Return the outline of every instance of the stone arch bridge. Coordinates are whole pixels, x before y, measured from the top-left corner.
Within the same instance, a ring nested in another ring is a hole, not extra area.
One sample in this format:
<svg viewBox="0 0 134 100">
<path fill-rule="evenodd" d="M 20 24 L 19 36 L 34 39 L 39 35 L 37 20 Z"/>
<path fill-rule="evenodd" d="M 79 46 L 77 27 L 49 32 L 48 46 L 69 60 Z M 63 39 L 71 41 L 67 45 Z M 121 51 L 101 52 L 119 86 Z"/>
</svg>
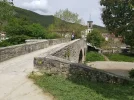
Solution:
<svg viewBox="0 0 134 100">
<path fill-rule="evenodd" d="M 116 75 L 92 68 L 85 65 L 81 65 L 80 63 L 84 62 L 86 53 L 87 45 L 86 47 L 86 42 L 83 40 L 78 39 L 73 41 L 70 41 L 70 39 L 55 39 L 51 40 L 27 40 L 26 44 L 17 45 L 3 48 L 0 48 L 0 100 L 52 100 L 52 98 L 46 94 L 46 95 L 36 86 L 35 86 L 31 80 L 29 80 L 27 76 L 36 68 L 37 69 L 43 71 L 47 73 L 58 74 L 62 74 L 66 76 L 68 75 L 71 76 L 75 76 L 80 77 L 77 75 L 88 78 L 88 80 L 99 82 L 116 83 L 127 83 L 128 79 L 120 77 Z"/>
<path fill-rule="evenodd" d="M 80 61 L 80 62 L 84 61 L 84 51 L 86 48 L 85 41 L 81 40 L 77 39 L 79 40 L 70 41 L 70 39 L 54 39 L 52 40 L 27 40 L 27 43 L 25 44 L 17 45 L 8 47 L 0 48 L 0 100 L 52 100 L 52 99 L 48 94 L 44 95 L 44 93 L 36 86 L 35 86 L 31 80 L 29 80 L 27 76 L 34 70 L 34 66 L 33 60 L 35 63 L 37 60 L 37 58 L 42 56 L 43 57 L 56 56 L 67 59 L 72 62 L 76 62 Z M 83 57 L 79 57 L 79 54 L 81 50 L 82 56 Z"/>
</svg>

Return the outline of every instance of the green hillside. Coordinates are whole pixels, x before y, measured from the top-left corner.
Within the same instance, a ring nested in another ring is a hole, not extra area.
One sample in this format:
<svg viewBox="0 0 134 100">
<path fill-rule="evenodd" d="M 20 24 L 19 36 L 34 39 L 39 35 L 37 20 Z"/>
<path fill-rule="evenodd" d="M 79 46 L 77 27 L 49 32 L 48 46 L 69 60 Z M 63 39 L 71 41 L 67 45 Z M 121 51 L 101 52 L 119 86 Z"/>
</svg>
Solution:
<svg viewBox="0 0 134 100">
<path fill-rule="evenodd" d="M 15 13 L 16 13 L 15 16 L 20 18 L 21 17 L 25 17 L 29 20 L 34 23 L 40 23 L 42 26 L 47 27 L 54 22 L 54 16 L 52 15 L 40 15 L 34 12 L 20 8 L 16 7 L 14 7 Z M 101 26 L 96 25 L 92 26 L 94 27 L 94 29 L 101 31 L 103 33 L 107 33 L 107 32 L 106 28 Z"/>
<path fill-rule="evenodd" d="M 40 23 L 42 26 L 46 27 L 53 23 L 54 19 L 54 16 L 50 15 L 40 15 L 34 12 L 20 8 L 16 7 L 14 7 L 15 12 L 15 16 L 20 18 L 21 17 L 25 17 L 32 22 L 36 23 Z"/>
</svg>

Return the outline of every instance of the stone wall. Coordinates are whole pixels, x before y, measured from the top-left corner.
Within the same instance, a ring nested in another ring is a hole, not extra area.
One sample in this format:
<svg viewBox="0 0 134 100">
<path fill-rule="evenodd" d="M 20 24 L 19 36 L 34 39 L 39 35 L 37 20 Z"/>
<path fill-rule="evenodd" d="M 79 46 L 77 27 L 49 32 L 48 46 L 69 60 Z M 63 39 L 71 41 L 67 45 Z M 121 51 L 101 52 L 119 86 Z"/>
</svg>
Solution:
<svg viewBox="0 0 134 100">
<path fill-rule="evenodd" d="M 53 40 L 50 39 L 48 40 L 41 40 L 40 42 L 40 40 L 33 42 L 24 44 L 11 46 L 2 48 L 0 48 L 0 62 L 7 60 L 11 58 L 19 56 L 25 54 L 38 50 L 48 47 L 48 46 L 57 44 L 70 41 L 70 39 L 51 39 Z"/>
<path fill-rule="evenodd" d="M 34 66 L 39 69 L 39 70 L 49 74 L 58 75 L 62 75 L 72 80 L 78 79 L 76 80 L 82 80 L 82 79 L 94 82 L 102 82 L 116 84 L 114 83 L 119 84 L 128 84 L 130 80 L 127 78 L 122 77 L 108 72 L 106 72 L 102 70 L 96 69 L 89 66 L 87 66 L 83 64 L 77 63 L 73 63 L 67 60 L 60 58 L 52 56 L 48 56 L 44 58 L 42 57 L 35 58 L 34 62 Z"/>
<path fill-rule="evenodd" d="M 46 65 L 49 65 L 51 62 L 54 66 L 55 62 L 56 61 L 49 62 L 49 59 L 54 58 L 59 59 L 57 60 L 61 59 L 63 61 L 77 63 L 79 62 L 80 55 L 81 53 L 81 61 L 80 63 L 85 60 L 86 50 L 87 46 L 86 48 L 86 42 L 84 40 L 76 39 L 78 40 L 71 41 L 64 45 L 60 47 L 55 49 L 48 52 L 47 51 L 47 55 L 42 54 L 39 56 L 34 58 L 34 66 L 37 68 L 41 68 L 45 69 L 43 68 L 48 66 Z"/>
<path fill-rule="evenodd" d="M 84 60 L 86 53 L 86 48 L 87 50 L 86 42 L 83 40 L 75 40 L 73 41 L 72 41 L 64 47 L 58 50 L 59 51 L 55 51 L 50 55 L 54 56 L 68 60 L 76 63 L 80 62 L 84 62 L 85 58 Z M 79 59 L 80 53 L 81 51 L 81 59 Z M 79 61 L 80 60 L 82 61 Z"/>
<path fill-rule="evenodd" d="M 106 83 L 119 84 L 128 84 L 131 80 L 127 78 L 117 75 L 116 75 L 112 73 L 111 73 L 101 70 L 93 68 L 92 67 L 81 64 L 76 64 L 72 63 L 70 64 L 69 73 L 69 79 L 73 80 L 78 79 L 82 80 L 82 79 L 94 82 L 102 82 Z"/>
<path fill-rule="evenodd" d="M 69 78 L 70 79 L 85 79 L 89 81 L 99 82 L 112 83 L 122 83 L 124 84 L 129 82 L 130 80 L 126 78 L 110 73 L 100 70 L 78 63 L 77 64 L 74 62 L 78 62 L 79 54 L 80 51 L 84 49 L 85 49 L 84 42 L 83 40 L 75 40 L 70 42 L 66 45 L 62 47 L 57 50 L 51 51 L 51 53 L 47 53 L 49 54 L 44 57 L 43 56 L 35 57 L 34 60 L 34 67 L 46 73 L 53 74 L 64 75 L 64 76 Z M 69 51 L 70 56 L 68 57 L 65 56 L 66 52 L 68 52 L 68 50 L 71 50 Z"/>
<path fill-rule="evenodd" d="M 46 72 L 44 73 L 54 74 L 58 74 L 67 75 L 67 74 L 69 70 L 70 64 L 71 62 L 67 60 L 53 56 L 50 55 L 46 57 L 35 57 L 34 60 L 34 66 L 35 68 L 40 70 L 41 71 Z"/>
</svg>

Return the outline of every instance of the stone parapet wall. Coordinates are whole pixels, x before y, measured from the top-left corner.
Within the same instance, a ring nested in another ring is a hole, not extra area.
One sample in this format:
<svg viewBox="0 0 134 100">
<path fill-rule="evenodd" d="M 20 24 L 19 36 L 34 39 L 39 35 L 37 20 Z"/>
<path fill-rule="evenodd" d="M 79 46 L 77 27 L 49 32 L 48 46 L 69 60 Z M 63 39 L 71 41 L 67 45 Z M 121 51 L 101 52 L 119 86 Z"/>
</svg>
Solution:
<svg viewBox="0 0 134 100">
<path fill-rule="evenodd" d="M 67 60 L 53 56 L 48 56 L 46 57 L 35 57 L 34 62 L 34 66 L 35 68 L 40 70 L 41 71 L 46 72 L 44 73 L 54 74 L 67 75 L 67 74 L 69 71 L 70 64 L 71 62 Z"/>
<path fill-rule="evenodd" d="M 29 40 L 25 40 L 26 43 L 33 43 L 38 42 L 47 41 L 47 38 L 46 40 L 44 39 L 31 39 Z"/>
<path fill-rule="evenodd" d="M 127 78 L 122 77 L 108 72 L 106 72 L 102 70 L 96 69 L 89 66 L 87 66 L 83 64 L 73 63 L 67 60 L 52 56 L 49 56 L 45 57 L 36 57 L 34 61 L 34 67 L 39 69 L 41 71 L 49 74 L 56 75 L 62 75 L 72 80 L 78 79 L 79 80 L 83 79 L 86 80 L 94 82 L 100 82 L 116 84 L 127 84 L 132 80 L 130 80 Z"/>
<path fill-rule="evenodd" d="M 112 73 L 107 72 L 99 69 L 92 68 L 92 67 L 81 64 L 70 63 L 72 64 L 70 64 L 69 73 L 69 79 L 76 80 L 74 79 L 79 78 L 80 80 L 82 79 L 94 82 L 101 82 L 105 83 L 120 84 L 128 84 L 128 83 L 133 80 L 131 80 L 128 78 L 123 77 L 118 75 L 116 75 Z"/>
<path fill-rule="evenodd" d="M 38 50 L 45 48 L 49 46 L 57 44 L 67 42 L 71 40 L 69 39 L 51 39 L 53 40 L 50 39 L 48 40 L 43 40 L 30 43 L 23 44 L 17 45 L 6 47 L 0 48 L 0 62 L 7 60 L 11 58 L 19 56 L 25 54 Z"/>
<path fill-rule="evenodd" d="M 130 80 L 127 78 L 122 77 L 114 74 L 110 73 L 97 69 L 78 63 L 79 53 L 81 49 L 85 49 L 84 41 L 82 40 L 75 40 L 70 42 L 66 45 L 56 50 L 52 51 L 43 57 L 44 56 L 35 57 L 34 60 L 34 67 L 39 70 L 45 72 L 45 73 L 62 75 L 69 78 L 70 79 L 81 79 L 79 78 L 85 79 L 89 81 L 98 82 L 112 83 L 116 83 L 127 84 Z M 69 49 L 70 51 L 70 55 L 69 57 L 64 56 Z"/>
<path fill-rule="evenodd" d="M 54 56 L 64 59 L 68 60 L 72 62 L 78 63 L 79 62 L 79 58 L 80 50 L 82 52 L 82 56 L 81 60 L 83 63 L 85 59 L 84 59 L 86 55 L 86 53 L 85 53 L 87 48 L 86 43 L 84 40 L 80 40 L 79 39 L 72 41 L 64 47 L 50 54 L 53 56 Z"/>
</svg>

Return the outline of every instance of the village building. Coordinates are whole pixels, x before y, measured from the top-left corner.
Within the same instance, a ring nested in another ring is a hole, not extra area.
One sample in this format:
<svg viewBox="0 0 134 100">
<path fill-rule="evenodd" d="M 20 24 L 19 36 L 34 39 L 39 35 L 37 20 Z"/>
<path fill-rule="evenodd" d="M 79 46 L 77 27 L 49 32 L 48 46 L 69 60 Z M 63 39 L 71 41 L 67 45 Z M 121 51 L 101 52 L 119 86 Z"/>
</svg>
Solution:
<svg viewBox="0 0 134 100">
<path fill-rule="evenodd" d="M 6 39 L 6 35 L 5 32 L 0 32 L 0 41 L 2 41 Z"/>
</svg>

